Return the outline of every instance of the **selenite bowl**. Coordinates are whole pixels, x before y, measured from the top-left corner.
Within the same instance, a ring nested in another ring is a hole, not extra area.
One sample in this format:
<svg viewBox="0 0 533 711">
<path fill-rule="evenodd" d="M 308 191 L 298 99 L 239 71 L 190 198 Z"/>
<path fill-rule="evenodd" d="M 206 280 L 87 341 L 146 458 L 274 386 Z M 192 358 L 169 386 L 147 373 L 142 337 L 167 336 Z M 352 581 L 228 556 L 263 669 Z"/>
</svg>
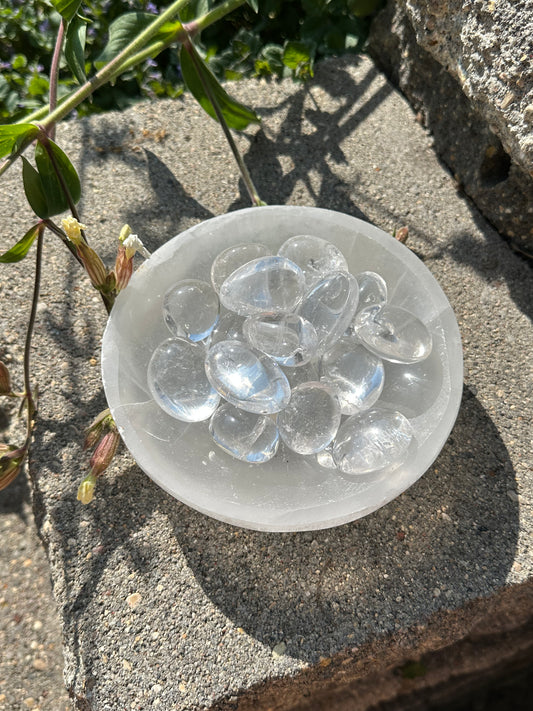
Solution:
<svg viewBox="0 0 533 711">
<path fill-rule="evenodd" d="M 436 458 L 447 439 L 457 416 L 462 392 L 462 349 L 458 326 L 450 304 L 433 275 L 408 248 L 378 228 L 345 214 L 319 208 L 291 206 L 271 206 L 241 210 L 210 219 L 183 232 L 159 248 L 134 274 L 127 288 L 116 299 L 102 341 L 102 375 L 107 401 L 124 442 L 139 466 L 164 490 L 191 507 L 223 521 L 248 528 L 267 531 L 300 531 L 331 527 L 363 517 L 394 499 L 422 476 Z M 166 291 L 181 278 L 198 278 L 209 282 L 211 262 L 223 249 L 244 242 L 261 242 L 272 248 L 273 254 L 289 236 L 308 233 L 327 239 L 342 251 L 353 274 L 369 270 L 377 272 L 387 281 L 390 303 L 410 310 L 424 322 L 433 336 L 433 351 L 427 359 L 413 366 L 385 365 L 385 389 L 377 404 L 400 410 L 409 418 L 416 434 L 406 462 L 398 467 L 360 476 L 350 476 L 318 465 L 315 456 L 299 456 L 281 444 L 276 456 L 264 465 L 250 464 L 230 457 L 213 442 L 206 422 L 187 424 L 169 416 L 154 402 L 147 384 L 147 365 L 156 346 L 170 336 L 163 319 L 162 301 Z"/>
</svg>

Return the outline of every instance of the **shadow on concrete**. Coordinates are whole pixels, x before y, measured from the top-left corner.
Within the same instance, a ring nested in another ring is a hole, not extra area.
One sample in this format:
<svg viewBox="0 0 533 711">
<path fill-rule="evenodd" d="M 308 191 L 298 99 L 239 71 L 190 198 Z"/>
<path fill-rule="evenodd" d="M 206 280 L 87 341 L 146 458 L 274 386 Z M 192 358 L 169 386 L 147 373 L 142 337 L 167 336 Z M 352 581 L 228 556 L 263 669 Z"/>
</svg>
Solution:
<svg viewBox="0 0 533 711">
<path fill-rule="evenodd" d="M 166 502 L 166 510 L 182 549 L 199 584 L 220 610 L 248 633 L 271 647 L 284 640 L 288 655 L 312 662 L 386 631 L 391 631 L 421 622 L 437 609 L 458 607 L 471 598 L 493 594 L 504 585 L 514 558 L 519 527 L 517 503 L 507 493 L 514 488 L 513 468 L 506 448 L 486 411 L 467 389 L 457 423 L 439 458 L 425 476 L 399 498 L 368 517 L 333 530 L 282 535 L 246 531 L 200 519 L 199 515 Z"/>
</svg>

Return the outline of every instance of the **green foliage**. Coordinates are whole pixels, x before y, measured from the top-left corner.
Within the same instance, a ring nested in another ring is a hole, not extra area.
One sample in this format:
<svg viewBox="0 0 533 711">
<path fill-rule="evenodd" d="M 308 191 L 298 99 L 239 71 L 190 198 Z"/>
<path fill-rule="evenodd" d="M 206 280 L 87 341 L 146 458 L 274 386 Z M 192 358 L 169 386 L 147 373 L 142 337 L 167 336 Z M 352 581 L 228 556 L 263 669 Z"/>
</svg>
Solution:
<svg viewBox="0 0 533 711">
<path fill-rule="evenodd" d="M 0 126 L 0 159 L 16 151 L 24 141 L 30 141 L 37 135 L 38 131 L 37 127 L 32 124 L 20 124 L 8 126 Z"/>
<path fill-rule="evenodd" d="M 26 256 L 38 233 L 40 225 L 36 223 L 11 249 L 0 255 L 0 263 L 14 263 L 22 260 Z"/>
<path fill-rule="evenodd" d="M 140 26 L 169 5 L 169 0 L 80 0 L 10 0 L 0 11 L 0 124 L 19 119 L 48 102 L 50 61 L 61 16 L 72 18 L 67 34 L 58 90 L 59 101 L 85 80 L 85 72 L 114 56 Z M 242 7 L 204 31 L 198 45 L 212 72 L 220 79 L 238 80 L 245 77 L 264 76 L 275 79 L 290 76 L 302 81 L 312 75 L 314 62 L 325 56 L 362 50 L 368 32 L 369 16 L 382 4 L 382 0 L 248 0 Z M 168 49 L 124 73 L 113 86 L 107 85 L 95 92 L 91 99 L 77 109 L 79 115 L 113 109 L 122 109 L 143 98 L 176 97 L 182 92 L 183 84 L 178 52 Z M 181 12 L 181 20 L 185 22 L 205 13 L 222 0 L 192 0 Z M 155 39 L 166 36 L 178 23 L 171 23 Z M 132 17 L 138 18 L 141 25 L 132 27 Z"/>
<path fill-rule="evenodd" d="M 26 197 L 35 214 L 43 219 L 48 218 L 66 211 L 70 206 L 70 200 L 75 204 L 79 201 L 81 194 L 81 185 L 76 171 L 66 154 L 52 141 L 47 138 L 46 145 L 38 141 L 35 150 L 35 160 L 37 171 L 23 156 L 23 180 Z"/>
<path fill-rule="evenodd" d="M 213 96 L 213 100 L 219 107 L 228 126 L 238 130 L 244 129 L 251 123 L 259 123 L 260 119 L 253 111 L 230 96 L 215 78 L 192 44 L 183 44 L 180 53 L 180 60 L 183 77 L 188 88 L 202 107 L 213 119 L 219 120 L 207 92 Z"/>
</svg>

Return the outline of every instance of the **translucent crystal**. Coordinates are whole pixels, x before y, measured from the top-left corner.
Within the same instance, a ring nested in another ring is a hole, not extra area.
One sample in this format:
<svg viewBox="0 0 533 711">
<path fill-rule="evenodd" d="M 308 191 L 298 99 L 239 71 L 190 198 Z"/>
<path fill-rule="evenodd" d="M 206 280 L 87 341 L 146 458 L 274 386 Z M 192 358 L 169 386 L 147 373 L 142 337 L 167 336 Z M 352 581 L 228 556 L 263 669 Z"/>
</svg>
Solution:
<svg viewBox="0 0 533 711">
<path fill-rule="evenodd" d="M 244 340 L 242 329 L 245 318 L 233 312 L 225 310 L 221 315 L 211 334 L 208 344 L 210 348 L 217 343 L 224 340 Z"/>
<path fill-rule="evenodd" d="M 301 366 L 295 367 L 283 367 L 283 371 L 288 379 L 291 389 L 295 388 L 299 385 L 310 382 L 315 382 L 319 381 L 319 373 L 318 360 L 313 360 Z"/>
<path fill-rule="evenodd" d="M 405 416 L 399 412 L 383 410 L 376 408 L 348 418 L 340 427 L 334 442 L 333 456 L 339 470 L 344 473 L 358 475 L 381 470 L 387 467 L 396 467 L 405 461 L 413 438 L 413 428 Z"/>
<path fill-rule="evenodd" d="M 297 235 L 286 240 L 280 248 L 278 254 L 291 260 L 299 266 L 304 274 L 307 287 L 311 286 L 331 272 L 342 271 L 348 272 L 348 265 L 343 255 L 336 246 L 324 239 L 311 235 Z"/>
<path fill-rule="evenodd" d="M 253 260 L 236 270 L 225 280 L 220 289 L 220 299 L 225 307 L 244 316 L 255 315 L 264 312 L 283 312 L 288 313 L 294 310 L 302 300 L 305 284 L 304 276 L 300 268 L 291 261 L 280 256 L 272 256 Z"/>
<path fill-rule="evenodd" d="M 375 304 L 381 305 L 387 302 L 387 286 L 385 281 L 378 273 L 370 271 L 366 271 L 355 275 L 359 288 L 359 296 L 358 311 Z"/>
<path fill-rule="evenodd" d="M 169 289 L 165 295 L 163 302 L 163 312 L 165 323 L 173 335 L 186 338 L 194 342 L 204 339 L 211 333 L 218 319 L 219 309 L 219 300 L 211 285 L 203 281 L 192 279 L 187 279 L 179 282 Z"/>
<path fill-rule="evenodd" d="M 229 403 L 224 403 L 217 408 L 210 421 L 209 429 L 216 444 L 235 458 L 252 463 L 263 463 L 271 459 L 277 452 L 279 441 L 279 433 L 274 421 L 268 416 L 254 414 L 235 407 Z"/>
<path fill-rule="evenodd" d="M 384 383 L 384 367 L 380 358 L 372 353 L 352 338 L 343 337 L 334 344 L 323 356 L 321 363 L 321 374 L 320 381 L 329 386 L 338 398 L 342 414 L 352 415 L 372 407 L 379 397 L 382 391 Z"/>
<path fill-rule="evenodd" d="M 214 260 L 211 267 L 211 280 L 214 290 L 218 294 L 223 283 L 235 270 L 247 263 L 258 258 L 272 254 L 264 244 L 256 243 L 242 243 L 226 249 L 217 256 Z"/>
<path fill-rule="evenodd" d="M 318 345 L 317 354 L 319 355 L 332 346 L 334 342 L 340 338 L 351 322 L 356 311 L 358 300 L 358 287 L 356 279 L 351 274 L 343 272 L 337 272 L 329 275 L 317 283 L 306 295 L 299 309 L 298 313 L 312 323 L 318 333 Z"/>
<path fill-rule="evenodd" d="M 329 469 L 336 469 L 336 465 L 333 457 L 332 446 L 328 445 L 327 447 L 316 454 L 316 458 L 317 462 L 321 467 Z"/>
<path fill-rule="evenodd" d="M 341 415 L 339 404 L 331 391 L 328 387 L 317 382 L 301 384 L 293 390 L 288 406 L 277 415 L 277 424 L 281 438 L 289 448 L 302 455 L 314 454 L 325 448 L 334 438 L 340 423 Z"/>
<path fill-rule="evenodd" d="M 443 369 L 441 360 L 437 349 L 433 349 L 431 354 L 423 361 L 412 364 L 404 364 L 385 362 L 385 384 L 380 399 L 380 406 L 385 406 L 389 409 L 400 409 L 409 418 L 418 417 L 429 409 L 440 395 L 443 385 Z"/>
<path fill-rule="evenodd" d="M 404 363 L 413 363 L 423 360 L 430 354 L 432 347 L 432 336 L 426 327 L 416 316 L 402 308 L 388 305 L 381 306 L 375 305 L 366 308 L 357 314 L 353 324 L 355 333 L 367 348 L 382 358 L 393 362 Z"/>
<path fill-rule="evenodd" d="M 281 365 L 290 367 L 301 366 L 313 358 L 317 350 L 318 338 L 315 328 L 304 318 L 295 314 L 271 314 L 267 313 L 249 317 L 244 323 L 243 332 L 246 339 L 251 345 L 267 354 Z"/>
<path fill-rule="evenodd" d="M 148 365 L 148 385 L 154 399 L 162 409 L 174 418 L 187 422 L 197 422 L 210 418 L 219 403 L 220 397 L 210 384 L 205 373 L 204 363 L 206 351 L 203 344 L 194 343 L 182 338 L 170 338 L 159 345 L 154 352 Z"/>
<path fill-rule="evenodd" d="M 290 397 L 290 387 L 287 379 L 279 365 L 263 353 L 238 341 L 229 340 L 218 342 L 209 349 L 205 364 L 207 376 L 212 385 L 226 400 L 248 412 L 267 414 L 278 412 L 288 404 Z"/>
</svg>

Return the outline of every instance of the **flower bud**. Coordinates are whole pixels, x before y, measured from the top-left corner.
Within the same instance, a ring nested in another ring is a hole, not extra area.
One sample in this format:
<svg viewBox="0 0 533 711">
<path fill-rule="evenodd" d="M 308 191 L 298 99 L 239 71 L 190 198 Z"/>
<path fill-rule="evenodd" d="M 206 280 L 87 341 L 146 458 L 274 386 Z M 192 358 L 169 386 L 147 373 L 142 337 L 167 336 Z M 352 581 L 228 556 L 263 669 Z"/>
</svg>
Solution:
<svg viewBox="0 0 533 711">
<path fill-rule="evenodd" d="M 98 289 L 106 289 L 108 272 L 104 264 L 98 254 L 84 242 L 79 242 L 77 245 L 77 253 L 85 268 L 94 287 Z"/>
<path fill-rule="evenodd" d="M 97 415 L 97 416 L 85 431 L 85 438 L 83 448 L 85 449 L 89 449 L 94 447 L 102 436 L 104 429 L 107 431 L 115 427 L 109 408 L 107 408 Z"/>
<path fill-rule="evenodd" d="M 126 250 L 126 256 L 131 259 L 137 251 L 146 259 L 151 256 L 150 252 L 146 249 L 142 241 L 137 235 L 133 234 L 129 234 L 129 236 L 125 239 L 122 242 Z"/>
<path fill-rule="evenodd" d="M 79 486 L 77 493 L 77 499 L 83 504 L 87 504 L 91 502 L 93 498 L 95 485 L 97 480 L 93 474 L 88 474 L 83 480 Z"/>
<path fill-rule="evenodd" d="M 120 436 L 116 430 L 113 430 L 106 433 L 99 442 L 90 460 L 91 474 L 97 477 L 101 475 L 107 468 L 111 462 L 117 450 L 120 440 Z"/>
<path fill-rule="evenodd" d="M 16 449 L 9 445 L 2 444 L 0 448 L 0 490 L 5 488 L 18 476 L 27 453 L 27 448 L 23 447 L 23 448 Z"/>
<path fill-rule="evenodd" d="M 12 393 L 11 381 L 9 371 L 6 365 L 0 360 L 0 395 L 8 395 Z"/>
<path fill-rule="evenodd" d="M 128 258 L 126 249 L 123 245 L 119 245 L 115 266 L 116 286 L 117 292 L 123 290 L 128 284 L 133 272 L 133 257 Z"/>
</svg>

